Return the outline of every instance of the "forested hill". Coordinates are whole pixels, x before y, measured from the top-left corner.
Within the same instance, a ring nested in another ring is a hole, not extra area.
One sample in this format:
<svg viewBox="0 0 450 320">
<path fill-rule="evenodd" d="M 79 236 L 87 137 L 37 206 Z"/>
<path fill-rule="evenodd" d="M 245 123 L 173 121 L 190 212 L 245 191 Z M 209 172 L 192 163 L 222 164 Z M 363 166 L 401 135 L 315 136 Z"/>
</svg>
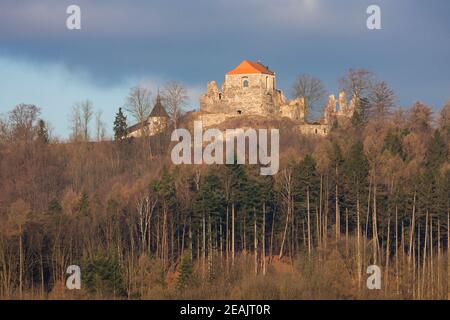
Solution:
<svg viewBox="0 0 450 320">
<path fill-rule="evenodd" d="M 315 138 L 284 132 L 280 138 L 281 162 L 279 173 L 272 177 L 260 176 L 256 166 L 237 165 L 201 166 L 176 166 L 171 163 L 168 136 L 92 143 L 76 138 L 68 144 L 50 140 L 45 126 L 34 117 L 22 119 L 31 111 L 26 106 L 2 125 L 0 143 L 0 297 L 5 298 L 178 298 L 404 298 L 429 299 L 446 298 L 448 291 L 448 275 L 450 183 L 449 143 L 450 133 L 450 103 L 434 114 L 428 106 L 417 102 L 411 108 L 365 118 L 360 114 L 347 123 L 337 123 L 327 138 Z M 82 274 L 82 291 L 69 291 L 64 287 L 68 265 L 80 265 Z M 369 291 L 366 287 L 367 266 L 376 264 L 381 268 L 383 275 L 382 290 Z"/>
</svg>

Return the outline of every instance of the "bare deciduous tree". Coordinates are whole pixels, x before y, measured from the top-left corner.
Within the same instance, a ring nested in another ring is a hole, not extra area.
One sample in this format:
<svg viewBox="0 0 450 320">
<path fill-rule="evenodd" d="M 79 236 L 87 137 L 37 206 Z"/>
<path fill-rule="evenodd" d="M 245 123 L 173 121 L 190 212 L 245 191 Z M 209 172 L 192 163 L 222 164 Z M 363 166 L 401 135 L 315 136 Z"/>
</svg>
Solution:
<svg viewBox="0 0 450 320">
<path fill-rule="evenodd" d="M 162 97 L 165 104 L 168 109 L 168 112 L 175 128 L 177 128 L 178 123 L 179 119 L 188 103 L 189 99 L 186 87 L 183 85 L 175 81 L 170 81 L 165 86 L 162 91 Z"/>
<path fill-rule="evenodd" d="M 157 199 L 152 197 L 148 194 L 144 194 L 137 197 L 136 202 L 136 207 L 138 215 L 138 223 L 140 235 L 141 249 L 145 252 L 147 248 L 150 248 L 151 241 L 150 240 L 150 234 L 151 220 L 157 203 Z"/>
<path fill-rule="evenodd" d="M 430 107 L 420 102 L 416 102 L 412 107 L 409 112 L 409 125 L 412 130 L 416 132 L 425 132 L 430 128 L 431 124 L 432 115 L 432 111 Z"/>
<path fill-rule="evenodd" d="M 368 98 L 370 107 L 371 115 L 377 118 L 381 118 L 382 119 L 390 115 L 395 104 L 396 97 L 393 91 L 385 81 L 381 81 L 373 85 L 370 90 Z"/>
<path fill-rule="evenodd" d="M 72 107 L 72 108 L 69 121 L 70 121 L 71 138 L 73 141 L 77 141 L 82 140 L 82 126 L 81 111 L 77 104 Z"/>
<path fill-rule="evenodd" d="M 442 130 L 447 133 L 450 133 L 450 100 L 448 100 L 444 105 L 440 111 L 438 120 L 438 124 L 441 130 Z"/>
<path fill-rule="evenodd" d="M 34 105 L 28 104 L 18 104 L 9 114 L 9 119 L 11 126 L 13 137 L 22 141 L 28 143 L 32 141 L 35 133 L 34 128 L 38 117 L 40 113 L 40 109 Z"/>
<path fill-rule="evenodd" d="M 372 85 L 374 76 L 373 73 L 365 69 L 349 69 L 346 75 L 339 80 L 339 86 L 341 91 L 345 91 L 349 96 L 353 97 L 353 96 L 359 99 L 366 96 L 368 92 Z"/>
<path fill-rule="evenodd" d="M 81 102 L 75 104 L 72 110 L 72 113 L 70 117 L 72 134 L 71 135 L 73 140 L 78 141 L 80 140 L 85 141 L 89 141 L 89 124 L 92 118 L 93 114 L 93 105 L 91 101 L 88 100 Z"/>
<path fill-rule="evenodd" d="M 0 117 L 0 143 L 4 142 L 9 138 L 10 132 L 10 126 L 7 120 L 2 117 Z"/>
<path fill-rule="evenodd" d="M 88 99 L 80 104 L 82 115 L 82 122 L 83 136 L 85 141 L 89 141 L 89 124 L 91 119 L 93 115 L 93 107 L 92 103 Z"/>
<path fill-rule="evenodd" d="M 151 110 L 151 104 L 150 99 L 151 93 L 150 89 L 146 88 L 142 86 L 139 86 L 131 88 L 126 100 L 125 109 L 138 123 L 142 123 L 146 121 L 150 114 Z"/>
<path fill-rule="evenodd" d="M 102 141 L 105 137 L 105 125 L 102 119 L 102 111 L 100 110 L 96 112 L 95 117 L 96 135 L 97 142 L 98 141 Z"/>
<path fill-rule="evenodd" d="M 315 77 L 308 74 L 304 74 L 297 77 L 292 87 L 292 94 L 294 98 L 304 98 L 305 104 L 305 118 L 316 112 L 320 113 L 325 105 L 326 90 L 321 80 Z"/>
</svg>

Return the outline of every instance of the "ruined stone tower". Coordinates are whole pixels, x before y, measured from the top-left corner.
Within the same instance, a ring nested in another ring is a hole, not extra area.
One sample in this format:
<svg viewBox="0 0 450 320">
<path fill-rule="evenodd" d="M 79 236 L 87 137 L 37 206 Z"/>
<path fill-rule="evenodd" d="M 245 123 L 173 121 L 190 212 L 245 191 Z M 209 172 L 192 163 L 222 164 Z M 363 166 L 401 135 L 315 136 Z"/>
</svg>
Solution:
<svg viewBox="0 0 450 320">
<path fill-rule="evenodd" d="M 200 99 L 200 105 L 201 111 L 213 113 L 221 113 L 241 115 L 263 115 L 278 114 L 281 106 L 286 100 L 281 91 L 276 89 L 276 83 L 275 74 L 265 66 L 258 62 L 252 62 L 245 59 L 241 64 L 234 69 L 225 74 L 225 79 L 220 92 L 215 81 L 209 81 L 207 91 Z"/>
<path fill-rule="evenodd" d="M 200 111 L 197 118 L 202 121 L 204 126 L 208 127 L 222 123 L 231 118 L 251 116 L 262 116 L 270 119 L 279 118 L 288 118 L 296 124 L 301 134 L 326 135 L 334 122 L 351 118 L 355 108 L 355 98 L 348 103 L 344 92 L 341 92 L 338 99 L 331 95 L 325 108 L 324 117 L 311 123 L 306 121 L 305 98 L 301 97 L 291 100 L 286 99 L 282 91 L 277 89 L 275 73 L 261 63 L 244 60 L 234 69 L 228 72 L 220 90 L 215 81 L 208 81 L 207 90 L 200 98 Z"/>
</svg>

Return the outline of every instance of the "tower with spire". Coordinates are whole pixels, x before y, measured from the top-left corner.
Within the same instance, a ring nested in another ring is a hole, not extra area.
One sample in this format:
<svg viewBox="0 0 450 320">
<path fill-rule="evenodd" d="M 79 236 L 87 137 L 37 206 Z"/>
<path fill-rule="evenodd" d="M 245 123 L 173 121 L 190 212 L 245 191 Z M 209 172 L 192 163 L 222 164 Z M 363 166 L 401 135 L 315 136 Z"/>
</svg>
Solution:
<svg viewBox="0 0 450 320">
<path fill-rule="evenodd" d="M 168 127 L 169 123 L 169 116 L 167 112 L 162 104 L 160 94 L 158 93 L 155 104 L 147 120 L 141 123 L 136 124 L 132 126 L 127 129 L 127 137 L 131 137 L 154 136 L 160 134 L 166 131 Z"/>
</svg>

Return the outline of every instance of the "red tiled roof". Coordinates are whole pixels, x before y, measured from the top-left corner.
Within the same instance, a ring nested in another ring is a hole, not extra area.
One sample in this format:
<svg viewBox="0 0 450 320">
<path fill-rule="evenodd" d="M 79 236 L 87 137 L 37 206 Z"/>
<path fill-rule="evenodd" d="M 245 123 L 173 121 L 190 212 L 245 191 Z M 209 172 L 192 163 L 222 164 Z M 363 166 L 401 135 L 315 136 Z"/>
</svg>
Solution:
<svg viewBox="0 0 450 320">
<path fill-rule="evenodd" d="M 275 74 L 271 71 L 265 66 L 258 62 L 254 62 L 246 60 L 245 60 L 241 62 L 239 66 L 232 70 L 227 73 L 228 75 L 245 74 L 266 74 L 273 75 Z"/>
</svg>

